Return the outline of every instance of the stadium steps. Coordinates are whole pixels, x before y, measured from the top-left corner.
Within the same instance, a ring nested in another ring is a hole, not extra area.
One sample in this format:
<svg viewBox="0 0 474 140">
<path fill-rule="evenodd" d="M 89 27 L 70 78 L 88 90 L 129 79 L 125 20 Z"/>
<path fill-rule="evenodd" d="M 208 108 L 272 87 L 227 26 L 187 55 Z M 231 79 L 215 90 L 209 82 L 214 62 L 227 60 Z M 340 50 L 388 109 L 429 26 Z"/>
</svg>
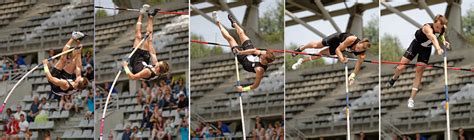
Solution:
<svg viewBox="0 0 474 140">
<path fill-rule="evenodd" d="M 2 32 L 7 33 L 11 33 L 11 32 L 19 30 L 19 26 L 22 25 L 23 25 L 28 22 L 29 18 L 33 16 L 46 7 L 48 4 L 41 3 L 37 3 L 33 5 L 35 6 L 29 8 L 29 10 L 28 10 L 23 13 L 16 19 L 10 22 L 7 26 L 3 27 L 2 28 Z M 11 34 L 0 34 L 0 38 L 9 36 Z"/>
</svg>

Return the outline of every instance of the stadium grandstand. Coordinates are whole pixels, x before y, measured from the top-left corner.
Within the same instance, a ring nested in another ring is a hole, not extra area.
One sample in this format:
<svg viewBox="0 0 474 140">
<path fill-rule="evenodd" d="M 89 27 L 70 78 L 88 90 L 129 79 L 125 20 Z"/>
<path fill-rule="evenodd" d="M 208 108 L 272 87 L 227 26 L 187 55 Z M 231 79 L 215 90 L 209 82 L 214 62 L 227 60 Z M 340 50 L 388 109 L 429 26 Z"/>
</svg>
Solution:
<svg viewBox="0 0 474 140">
<path fill-rule="evenodd" d="M 94 25 L 93 4 L 92 0 L 2 0 L 0 3 L 0 30 L 2 33 L 0 36 L 0 60 L 2 67 L 0 70 L 0 95 L 3 102 L 11 89 L 28 70 L 41 63 L 41 61 L 61 52 L 73 31 L 79 31 L 90 36 L 81 41 L 82 45 L 83 74 L 88 75 L 87 69 L 91 70 L 93 66 L 92 59 L 93 33 Z M 86 89 L 69 96 L 64 96 L 57 100 L 50 98 L 51 88 L 45 76 L 42 66 L 26 77 L 13 92 L 6 105 L 6 107 L 1 114 L 2 118 L 0 127 L 2 138 L 19 136 L 20 138 L 29 137 L 32 139 L 43 139 L 47 138 L 54 139 L 93 139 L 93 129 L 94 121 L 89 108 L 87 106 L 87 102 L 93 103 L 92 83 Z M 9 126 L 13 121 L 17 121 L 29 124 L 26 132 L 23 127 L 17 136 L 7 131 Z M 89 75 L 89 81 L 93 81 L 93 76 Z M 50 64 L 54 64 L 58 60 L 52 60 Z M 8 117 L 10 115 L 16 116 L 12 118 Z"/>
<path fill-rule="evenodd" d="M 115 76 L 122 68 L 121 62 L 131 52 L 133 44 L 138 15 L 138 11 L 127 11 L 123 10 L 111 12 L 104 16 L 96 17 L 95 32 L 96 79 L 95 107 L 97 111 L 95 115 L 96 120 L 101 120 L 102 115 L 108 92 L 112 90 L 105 118 L 105 125 L 102 136 L 106 139 L 121 139 L 128 136 L 145 139 L 158 138 L 166 138 L 170 137 L 174 139 L 184 137 L 188 137 L 188 116 L 188 110 L 189 94 L 187 89 L 189 77 L 188 66 L 188 45 L 189 40 L 188 33 L 189 28 L 188 25 L 189 18 L 187 1 L 179 0 L 180 1 L 166 2 L 151 5 L 150 9 L 159 8 L 163 11 L 172 12 L 185 12 L 186 15 L 170 14 L 159 14 L 154 17 L 153 26 L 153 45 L 157 53 L 156 55 L 159 61 L 167 61 L 170 65 L 169 75 L 165 78 L 152 81 L 130 80 L 123 72 L 120 76 L 114 88 L 110 89 Z M 113 5 L 123 8 L 139 9 L 146 3 L 135 1 L 131 4 L 126 1 L 114 1 Z M 96 131 L 95 136 L 99 138 L 100 123 L 96 123 L 95 128 Z M 143 17 L 142 34 L 145 34 L 146 16 Z M 100 6 L 107 7 L 106 1 L 96 2 L 96 6 Z M 101 8 L 96 8 L 96 13 L 103 12 Z"/>
</svg>

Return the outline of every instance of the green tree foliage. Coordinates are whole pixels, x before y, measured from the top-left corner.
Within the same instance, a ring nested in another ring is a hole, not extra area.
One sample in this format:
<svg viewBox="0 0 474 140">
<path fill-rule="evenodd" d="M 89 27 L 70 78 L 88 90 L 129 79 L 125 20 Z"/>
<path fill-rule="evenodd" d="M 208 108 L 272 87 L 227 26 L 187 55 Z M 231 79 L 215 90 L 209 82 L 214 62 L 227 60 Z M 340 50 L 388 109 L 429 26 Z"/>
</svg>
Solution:
<svg viewBox="0 0 474 140">
<path fill-rule="evenodd" d="M 208 57 L 214 55 L 221 54 L 223 53 L 223 49 L 220 47 L 215 47 L 207 46 L 202 44 L 196 43 L 191 43 L 191 57 L 192 59 L 199 58 Z M 202 37 L 198 35 L 194 34 L 191 34 L 192 41 L 193 40 L 201 40 Z"/>
<path fill-rule="evenodd" d="M 291 54 L 287 53 L 285 55 L 285 67 L 286 71 L 295 71 L 291 68 L 294 63 L 296 63 L 299 58 L 303 58 L 308 57 L 310 56 L 299 55 L 295 57 L 292 57 Z M 309 62 L 307 62 L 302 64 L 299 69 L 313 68 L 319 66 L 323 65 L 325 64 L 324 59 L 315 59 L 317 60 L 313 60 Z M 295 44 L 290 44 L 289 49 L 292 50 L 296 49 L 298 46 Z"/>
<path fill-rule="evenodd" d="M 381 38 L 381 52 L 382 50 L 381 56 L 382 60 L 391 61 L 399 61 L 402 56 L 401 44 L 398 38 L 395 36 L 387 34 L 384 34 Z"/>
<path fill-rule="evenodd" d="M 466 15 L 462 17 L 462 22 L 464 35 L 465 35 L 470 43 L 470 44 L 474 44 L 474 8 L 471 7 L 467 12 L 467 14 Z"/>
<path fill-rule="evenodd" d="M 378 57 L 379 51 L 379 18 L 376 16 L 371 16 L 373 17 L 369 20 L 367 25 L 363 27 L 364 34 L 364 38 L 368 38 L 369 39 L 371 43 L 371 47 L 368 51 L 368 56 L 377 57 Z"/>
<path fill-rule="evenodd" d="M 108 16 L 105 10 L 99 9 L 98 9 L 95 16 L 97 18 L 102 18 Z"/>
<path fill-rule="evenodd" d="M 284 37 L 282 36 L 284 36 L 283 31 L 284 33 L 284 20 L 283 7 L 284 7 L 282 2 L 278 2 L 278 4 L 269 8 L 269 10 L 265 11 L 263 15 L 263 16 L 260 17 L 259 22 L 259 26 L 260 30 L 263 34 L 263 39 L 268 42 L 282 42 Z"/>
</svg>

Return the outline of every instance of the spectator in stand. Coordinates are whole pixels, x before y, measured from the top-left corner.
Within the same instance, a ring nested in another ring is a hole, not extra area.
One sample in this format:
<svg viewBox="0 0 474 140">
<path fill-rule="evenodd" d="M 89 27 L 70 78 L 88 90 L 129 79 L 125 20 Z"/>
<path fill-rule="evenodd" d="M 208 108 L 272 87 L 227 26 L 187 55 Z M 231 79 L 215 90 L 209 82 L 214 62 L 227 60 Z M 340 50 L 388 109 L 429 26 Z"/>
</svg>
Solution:
<svg viewBox="0 0 474 140">
<path fill-rule="evenodd" d="M 178 78 L 180 79 L 176 82 L 178 83 L 174 85 L 173 88 L 173 92 L 176 98 L 176 95 L 178 95 L 182 93 L 183 94 L 186 96 L 188 96 L 188 95 L 184 79 L 182 78 Z"/>
<path fill-rule="evenodd" d="M 107 91 L 108 94 L 109 90 L 111 87 L 110 83 L 106 82 L 105 84 L 104 82 L 104 90 Z M 116 88 L 112 89 L 112 94 L 116 94 L 119 92 L 115 89 Z"/>
<path fill-rule="evenodd" d="M 50 132 L 48 131 L 46 131 L 44 135 L 44 140 L 51 140 Z"/>
<path fill-rule="evenodd" d="M 359 140 L 365 140 L 366 139 L 365 136 L 364 132 L 362 130 L 359 134 Z"/>
<path fill-rule="evenodd" d="M 40 108 L 40 104 L 38 96 L 34 96 L 33 102 L 30 108 L 30 112 L 28 114 L 28 122 L 30 122 L 34 121 L 35 117 L 39 114 Z"/>
<path fill-rule="evenodd" d="M 152 136 L 151 137 L 153 140 L 154 138 L 163 139 L 165 137 L 164 126 L 164 121 L 162 117 L 159 117 L 158 120 L 156 120 L 153 124 Z"/>
<path fill-rule="evenodd" d="M 22 68 L 22 69 L 27 67 L 27 65 L 23 57 L 16 55 L 14 55 L 14 61 L 18 68 Z"/>
<path fill-rule="evenodd" d="M 82 60 L 83 60 L 82 65 L 83 63 L 83 67 L 86 67 L 87 65 L 94 66 L 93 58 L 92 55 L 92 51 L 90 51 L 88 50 Z"/>
<path fill-rule="evenodd" d="M 466 138 L 466 134 L 464 133 L 464 129 L 463 128 L 459 128 L 458 131 L 458 140 L 465 140 Z"/>
<path fill-rule="evenodd" d="M 178 130 L 181 138 L 181 140 L 189 140 L 188 136 L 189 132 L 188 124 L 187 121 L 186 117 L 182 119 L 181 122 L 181 123 Z"/>
<path fill-rule="evenodd" d="M 2 121 L 3 123 L 3 130 L 7 130 L 7 126 L 9 125 L 7 125 L 10 119 L 10 116 L 13 116 L 13 113 L 11 108 L 7 108 L 6 111 L 6 115 L 3 115 Z M 6 135 L 5 133 L 4 135 Z"/>
<path fill-rule="evenodd" d="M 61 96 L 61 99 L 59 105 L 60 110 L 64 110 L 68 111 L 73 107 L 73 103 L 71 97 L 72 99 L 71 95 L 64 95 L 66 96 Z"/>
<path fill-rule="evenodd" d="M 26 121 L 25 115 L 21 114 L 20 116 L 20 120 L 19 125 L 20 129 L 19 133 L 19 137 L 23 137 L 27 140 L 29 140 L 31 135 L 31 132 L 29 130 L 29 125 L 28 121 Z"/>
<path fill-rule="evenodd" d="M 138 126 L 134 126 L 132 130 L 132 132 L 130 138 L 131 136 L 131 140 L 139 140 L 140 138 L 139 133 Z"/>
<path fill-rule="evenodd" d="M 172 118 L 168 118 L 170 119 L 166 119 L 164 127 L 165 127 L 164 132 L 166 138 L 167 136 L 168 140 L 171 140 L 172 136 L 175 131 L 173 130 L 175 126 L 174 125 L 174 119 Z"/>
<path fill-rule="evenodd" d="M 148 106 L 146 106 L 144 107 L 144 111 L 143 113 L 141 122 L 140 127 L 141 129 L 146 128 L 150 128 L 150 131 L 152 127 L 152 123 L 151 125 L 150 120 L 152 116 L 153 115 Z"/>
<path fill-rule="evenodd" d="M 274 132 L 274 128 L 271 122 L 270 124 L 269 122 L 268 127 L 265 133 L 265 140 L 273 140 L 274 139 L 273 136 Z"/>
<path fill-rule="evenodd" d="M 39 124 L 46 123 L 48 120 L 49 115 L 47 114 L 49 114 L 47 110 L 48 108 L 49 110 L 49 103 L 47 103 L 45 96 L 44 98 L 43 96 L 42 101 L 39 108 L 40 108 L 39 114 L 35 117 L 34 122 L 35 124 Z"/>
<path fill-rule="evenodd" d="M 220 120 L 217 122 L 217 125 L 218 129 L 222 132 L 223 136 L 228 137 L 232 136 L 231 135 L 231 132 L 229 127 L 227 126 L 229 125 L 227 125 Z"/>
<path fill-rule="evenodd" d="M 175 101 L 172 95 L 171 94 L 171 88 L 167 87 L 166 86 L 165 90 L 164 94 L 165 93 L 160 103 L 160 108 L 169 107 L 170 107 L 174 106 L 176 102 Z"/>
<path fill-rule="evenodd" d="M 276 122 L 275 125 L 275 129 L 274 134 L 276 138 L 274 139 L 278 139 L 283 140 L 284 138 L 284 128 L 282 127 L 281 126 L 279 122 Z"/>
<path fill-rule="evenodd" d="M 209 129 L 211 129 L 210 124 L 211 123 L 206 123 L 206 124 L 202 129 L 200 135 L 201 138 L 209 138 L 210 137 L 210 133 Z"/>
<path fill-rule="evenodd" d="M 3 72 L 3 76 L 2 81 L 5 81 L 9 79 L 9 76 L 13 69 L 12 65 L 7 59 L 6 61 L 3 67 L 2 66 Z"/>
<path fill-rule="evenodd" d="M 177 107 L 177 112 L 180 114 L 186 115 L 188 113 L 187 109 L 188 111 L 188 107 L 189 103 L 188 100 L 185 95 L 180 93 L 178 96 Z"/>
<path fill-rule="evenodd" d="M 142 105 L 143 99 L 143 95 L 142 90 L 138 90 L 137 92 L 136 101 L 137 99 L 137 103 L 140 107 Z M 149 102 L 147 98 L 145 102 L 147 103 L 145 104 L 149 104 Z"/>
<path fill-rule="evenodd" d="M 83 105 L 83 103 L 82 99 L 81 94 L 76 94 L 72 95 L 73 97 L 73 103 L 74 109 L 76 113 L 80 113 L 80 107 L 84 106 Z M 89 88 L 88 90 L 90 90 Z"/>
<path fill-rule="evenodd" d="M 82 74 L 84 78 L 85 76 L 89 81 L 93 81 L 94 79 L 94 71 L 92 66 L 88 64 L 88 65 L 85 66 L 85 72 Z"/>
<path fill-rule="evenodd" d="M 46 109 L 44 110 L 49 109 L 49 107 L 50 107 L 48 102 L 47 101 L 46 97 L 42 97 L 41 100 L 41 102 L 38 108 L 40 109 L 38 110 Z"/>
<path fill-rule="evenodd" d="M 88 111 L 85 114 L 85 119 L 88 120 L 93 120 L 94 118 L 94 98 L 92 92 L 92 91 L 90 88 L 89 91 L 85 99 L 87 106 Z"/>
<path fill-rule="evenodd" d="M 18 120 L 16 120 L 13 114 L 11 117 L 10 115 L 10 119 L 7 125 L 6 134 L 7 132 L 7 139 L 19 139 L 18 134 L 20 130 L 20 129 Z"/>
<path fill-rule="evenodd" d="M 252 135 L 254 140 L 263 140 L 265 137 L 265 130 L 261 125 L 260 123 L 256 123 L 256 127 L 252 133 Z"/>
<path fill-rule="evenodd" d="M 20 120 L 20 115 L 22 115 L 22 113 L 25 117 L 27 114 L 23 111 L 22 110 L 22 106 L 19 104 L 17 104 L 16 109 L 16 114 L 15 112 L 14 116 L 17 121 Z"/>
<path fill-rule="evenodd" d="M 132 133 L 130 129 L 131 129 L 131 126 L 128 124 L 127 124 L 124 131 L 122 136 L 122 140 L 131 140 L 131 137 Z"/>
<path fill-rule="evenodd" d="M 152 99 L 151 98 L 151 89 L 148 85 L 146 81 L 141 81 L 141 86 L 140 91 L 142 95 L 143 96 L 144 96 L 146 103 L 146 104 L 150 104 Z"/>
</svg>

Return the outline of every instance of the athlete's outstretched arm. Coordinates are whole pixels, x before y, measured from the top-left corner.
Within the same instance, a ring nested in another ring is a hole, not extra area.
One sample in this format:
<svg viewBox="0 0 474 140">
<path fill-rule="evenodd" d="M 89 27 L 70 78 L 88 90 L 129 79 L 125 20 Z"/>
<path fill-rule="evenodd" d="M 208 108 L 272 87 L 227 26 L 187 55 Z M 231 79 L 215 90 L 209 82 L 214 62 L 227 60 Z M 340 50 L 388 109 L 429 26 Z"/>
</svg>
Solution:
<svg viewBox="0 0 474 140">
<path fill-rule="evenodd" d="M 422 30 L 426 35 L 429 40 L 431 40 L 432 43 L 435 48 L 436 48 L 438 55 L 442 55 L 444 51 L 443 50 L 440 46 L 438 41 L 436 37 L 433 32 L 433 31 L 430 26 L 426 25 L 424 25 Z"/>
<path fill-rule="evenodd" d="M 259 87 L 260 83 L 263 78 L 265 71 L 262 67 L 259 67 L 255 68 L 256 73 L 256 77 L 254 83 L 251 85 L 246 87 L 238 86 L 237 89 L 238 92 L 242 92 L 249 91 L 255 89 Z"/>
<path fill-rule="evenodd" d="M 67 86 L 67 81 L 59 79 L 53 76 L 52 75 L 49 70 L 48 66 L 47 66 L 49 62 L 48 61 L 46 58 L 45 60 L 43 60 L 44 71 L 46 76 L 47 80 L 55 85 L 60 86 L 62 90 L 63 89 L 67 89 L 66 84 Z"/>
<path fill-rule="evenodd" d="M 238 51 L 236 52 L 240 55 L 261 55 L 266 53 L 266 51 L 264 51 L 256 49 L 248 49 L 246 50 Z"/>
<path fill-rule="evenodd" d="M 358 74 L 361 68 L 361 66 L 363 63 L 366 57 L 366 55 L 367 54 L 363 53 L 358 55 L 358 59 L 356 63 L 355 62 L 355 67 L 352 73 Z"/>
<path fill-rule="evenodd" d="M 350 36 L 348 37 L 337 47 L 335 51 L 337 56 L 340 59 L 338 60 L 344 63 L 347 62 L 347 58 L 344 57 L 342 53 L 347 47 L 354 43 L 354 41 L 358 38 L 354 36 Z"/>
</svg>

